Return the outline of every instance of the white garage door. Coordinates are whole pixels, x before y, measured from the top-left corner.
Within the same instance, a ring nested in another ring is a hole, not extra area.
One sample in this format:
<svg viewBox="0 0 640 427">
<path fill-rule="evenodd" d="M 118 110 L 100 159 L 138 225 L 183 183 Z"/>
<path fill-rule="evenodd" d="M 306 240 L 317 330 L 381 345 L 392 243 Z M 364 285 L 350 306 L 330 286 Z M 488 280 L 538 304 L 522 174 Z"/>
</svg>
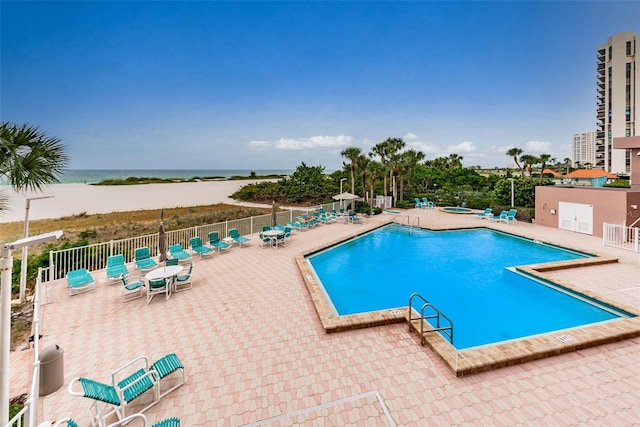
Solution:
<svg viewBox="0 0 640 427">
<path fill-rule="evenodd" d="M 568 230 L 591 235 L 593 234 L 593 206 L 589 204 L 584 204 L 565 202 L 560 201 L 558 207 L 558 223 L 560 229 Z"/>
</svg>

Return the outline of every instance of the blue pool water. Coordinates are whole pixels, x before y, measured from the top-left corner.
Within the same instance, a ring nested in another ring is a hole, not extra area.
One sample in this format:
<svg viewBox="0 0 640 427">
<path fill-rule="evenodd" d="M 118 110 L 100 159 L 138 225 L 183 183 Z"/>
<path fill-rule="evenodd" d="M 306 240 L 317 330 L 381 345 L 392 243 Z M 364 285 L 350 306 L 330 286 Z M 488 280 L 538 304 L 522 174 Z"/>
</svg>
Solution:
<svg viewBox="0 0 640 427">
<path fill-rule="evenodd" d="M 486 229 L 441 231 L 415 230 L 409 233 L 402 227 L 393 225 L 378 229 L 330 249 L 308 257 L 308 261 L 323 285 L 338 314 L 345 315 L 407 306 L 410 294 L 417 292 L 453 321 L 454 327 L 454 346 L 459 349 L 503 341 L 617 318 L 619 314 L 513 272 L 507 267 L 589 257 L 589 254 L 579 253 Z"/>
</svg>

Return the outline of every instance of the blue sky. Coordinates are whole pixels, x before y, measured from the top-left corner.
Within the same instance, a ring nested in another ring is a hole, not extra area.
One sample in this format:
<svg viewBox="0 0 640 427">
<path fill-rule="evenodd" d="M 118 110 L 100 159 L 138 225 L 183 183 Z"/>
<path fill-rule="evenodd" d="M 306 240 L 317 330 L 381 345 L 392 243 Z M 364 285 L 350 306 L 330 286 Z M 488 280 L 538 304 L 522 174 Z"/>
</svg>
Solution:
<svg viewBox="0 0 640 427">
<path fill-rule="evenodd" d="M 28 122 L 63 140 L 68 146 L 71 168 L 131 169 L 293 169 L 302 162 L 335 170 L 343 162 L 339 152 L 351 145 L 368 152 L 371 146 L 389 137 L 402 137 L 410 148 L 420 149 L 429 159 L 454 153 L 462 155 L 464 165 L 508 166 L 507 149 L 516 146 L 531 154 L 550 153 L 559 160 L 569 157 L 572 134 L 595 130 L 596 72 L 596 47 L 605 43 L 608 36 L 624 31 L 640 32 L 640 2 L 151 2 L 77 2 L 1 2 L 1 75 L 0 114 L 3 121 Z"/>
</svg>

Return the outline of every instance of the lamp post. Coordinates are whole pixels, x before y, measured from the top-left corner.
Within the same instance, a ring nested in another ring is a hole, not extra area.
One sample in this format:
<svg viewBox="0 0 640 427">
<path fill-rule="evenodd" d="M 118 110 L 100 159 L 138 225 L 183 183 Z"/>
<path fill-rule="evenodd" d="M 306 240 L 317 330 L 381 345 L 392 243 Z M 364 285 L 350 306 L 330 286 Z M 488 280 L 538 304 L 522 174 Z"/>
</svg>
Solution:
<svg viewBox="0 0 640 427">
<path fill-rule="evenodd" d="M 26 287 L 27 265 L 27 259 L 28 247 L 25 245 L 22 249 L 21 266 L 20 282 L 19 293 L 19 299 L 21 303 L 26 303 Z M 55 196 L 40 196 L 42 197 L 27 198 L 26 201 L 25 212 L 24 229 L 23 238 L 27 238 L 29 231 L 29 216 L 30 204 L 31 200 L 38 200 L 42 199 L 51 198 Z"/>
<path fill-rule="evenodd" d="M 343 190 L 343 186 L 342 188 L 343 182 L 347 180 L 347 178 L 341 178 L 340 181 L 340 194 L 342 194 Z M 344 204 L 343 200 L 345 199 L 341 199 L 341 208 L 344 209 Z"/>
<path fill-rule="evenodd" d="M 511 208 L 513 208 L 515 207 L 514 198 L 514 178 L 507 178 L 511 183 Z"/>
<path fill-rule="evenodd" d="M 11 286 L 12 266 L 13 260 L 11 252 L 29 246 L 41 244 L 53 240 L 58 239 L 62 236 L 63 232 L 59 229 L 58 231 L 21 239 L 11 243 L 2 245 L 2 258 L 0 262 L 0 287 L 1 295 L 0 318 L 1 322 L 0 335 L 0 425 L 4 426 L 9 422 L 9 365 L 11 324 Z"/>
</svg>

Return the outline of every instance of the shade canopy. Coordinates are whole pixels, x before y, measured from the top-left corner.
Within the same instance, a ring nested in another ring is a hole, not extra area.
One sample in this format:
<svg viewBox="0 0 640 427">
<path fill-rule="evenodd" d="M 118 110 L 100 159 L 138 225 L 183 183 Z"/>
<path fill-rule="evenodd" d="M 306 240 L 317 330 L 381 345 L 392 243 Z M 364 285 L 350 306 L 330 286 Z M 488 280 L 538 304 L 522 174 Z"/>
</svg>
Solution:
<svg viewBox="0 0 640 427">
<path fill-rule="evenodd" d="M 333 199 L 336 200 L 352 200 L 357 199 L 360 197 L 358 196 L 348 192 L 343 192 L 343 193 L 333 196 Z"/>
</svg>

